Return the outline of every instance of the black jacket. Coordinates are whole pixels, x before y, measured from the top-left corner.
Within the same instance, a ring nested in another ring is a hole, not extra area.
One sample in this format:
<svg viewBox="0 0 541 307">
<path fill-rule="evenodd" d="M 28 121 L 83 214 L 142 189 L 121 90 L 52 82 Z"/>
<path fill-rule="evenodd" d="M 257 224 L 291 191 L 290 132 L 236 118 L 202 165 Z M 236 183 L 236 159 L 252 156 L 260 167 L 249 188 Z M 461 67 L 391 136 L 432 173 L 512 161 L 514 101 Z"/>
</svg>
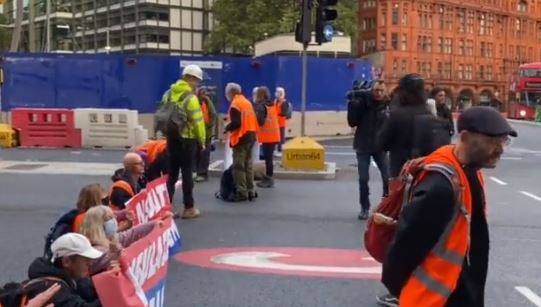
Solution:
<svg viewBox="0 0 541 307">
<path fill-rule="evenodd" d="M 242 121 L 241 112 L 235 108 L 231 108 L 229 112 L 230 123 L 225 127 L 225 131 L 227 132 L 231 132 L 237 130 L 241 128 Z M 245 144 L 254 143 L 256 139 L 256 133 L 254 132 L 249 131 L 240 139 L 238 144 L 236 146 Z"/>
<path fill-rule="evenodd" d="M 37 282 L 29 294 L 29 299 L 30 299 L 45 291 L 51 286 L 56 283 L 60 283 L 61 287 L 60 291 L 54 296 L 52 302 L 55 307 L 100 307 L 101 304 L 90 279 L 76 281 L 66 276 L 63 271 L 55 266 L 44 258 L 37 258 L 30 266 L 28 272 L 28 276 L 30 280 L 38 278 L 51 277 L 63 280 L 61 282 L 52 280 L 45 280 L 42 282 Z"/>
<path fill-rule="evenodd" d="M 388 115 L 388 101 L 377 102 L 372 100 L 372 93 L 368 91 L 361 93 L 362 96 L 357 99 L 349 101 L 348 106 L 347 120 L 350 127 L 356 127 L 354 139 L 353 147 L 357 152 L 368 153 L 375 153 L 379 151 L 376 145 L 377 132 L 380 130 Z"/>
<path fill-rule="evenodd" d="M 424 104 L 413 106 L 398 106 L 392 109 L 390 115 L 379 132 L 377 140 L 377 149 L 380 151 L 390 151 L 390 173 L 391 177 L 395 177 L 399 175 L 401 169 L 405 162 L 416 157 L 412 155 L 414 151 L 414 134 L 415 120 L 417 115 L 427 115 L 431 114 L 426 105 Z"/>
<path fill-rule="evenodd" d="M 395 238 L 391 245 L 386 259 L 383 265 L 382 281 L 392 295 L 398 296 L 411 274 L 423 261 L 443 233 L 446 226 L 451 220 L 455 203 L 453 199 L 454 193 L 450 184 L 443 175 L 436 173 L 427 176 L 414 190 L 412 201 L 403 209 Z M 484 295 L 488 266 L 489 242 L 488 226 L 484 211 L 485 205 L 484 194 L 474 169 L 465 169 L 472 192 L 472 202 L 473 208 L 471 226 L 471 239 L 469 255 L 470 259 L 470 265 L 465 261 L 459 278 L 457 287 L 447 302 L 446 307 L 484 307 Z"/>
<path fill-rule="evenodd" d="M 118 169 L 115 173 L 110 179 L 114 182 L 122 180 L 129 183 L 136 195 L 138 193 L 143 189 L 146 188 L 147 181 L 143 176 L 138 182 L 134 183 L 129 173 L 123 169 Z M 127 201 L 134 197 L 124 190 L 119 188 L 113 188 L 110 197 L 110 203 L 120 209 L 124 209 Z"/>
<path fill-rule="evenodd" d="M 437 105 L 437 117 L 448 122 L 448 126 L 449 132 L 451 136 L 455 134 L 454 121 L 453 116 L 451 111 L 446 105 L 442 104 L 443 105 Z"/>
</svg>

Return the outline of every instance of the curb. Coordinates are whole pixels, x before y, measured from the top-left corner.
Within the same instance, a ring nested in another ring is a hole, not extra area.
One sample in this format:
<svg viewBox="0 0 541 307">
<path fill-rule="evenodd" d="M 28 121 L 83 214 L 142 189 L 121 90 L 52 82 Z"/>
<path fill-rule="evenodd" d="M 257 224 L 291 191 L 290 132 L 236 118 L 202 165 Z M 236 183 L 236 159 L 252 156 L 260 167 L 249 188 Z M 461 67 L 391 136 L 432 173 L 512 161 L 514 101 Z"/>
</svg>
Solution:
<svg viewBox="0 0 541 307">
<path fill-rule="evenodd" d="M 332 180 L 336 179 L 336 175 L 337 171 L 336 163 L 332 162 L 325 162 L 326 169 L 323 171 L 289 171 L 282 169 L 278 164 L 276 168 L 275 167 L 274 176 L 275 179 L 283 179 L 306 180 Z M 223 160 L 218 160 L 209 165 L 209 174 L 216 177 L 220 177 L 223 172 Z M 259 169 L 264 169 L 264 162 L 257 162 L 254 166 L 254 170 L 256 171 Z"/>
<path fill-rule="evenodd" d="M 523 124 L 533 126 L 541 126 L 541 122 L 536 122 L 525 120 L 508 119 L 508 120 L 510 123 L 519 124 Z"/>
</svg>

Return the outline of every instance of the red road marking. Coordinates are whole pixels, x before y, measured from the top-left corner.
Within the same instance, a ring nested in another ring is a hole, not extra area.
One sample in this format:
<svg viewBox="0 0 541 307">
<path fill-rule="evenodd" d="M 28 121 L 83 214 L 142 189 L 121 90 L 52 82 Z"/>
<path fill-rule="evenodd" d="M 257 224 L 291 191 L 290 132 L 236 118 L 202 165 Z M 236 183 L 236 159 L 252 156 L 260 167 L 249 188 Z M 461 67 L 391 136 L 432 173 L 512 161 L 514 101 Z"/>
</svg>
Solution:
<svg viewBox="0 0 541 307">
<path fill-rule="evenodd" d="M 360 279 L 380 279 L 380 264 L 374 261 L 365 251 L 357 250 L 289 247 L 240 247 L 238 248 L 220 248 L 195 250 L 183 252 L 174 258 L 180 262 L 189 265 L 212 269 L 280 275 Z"/>
</svg>

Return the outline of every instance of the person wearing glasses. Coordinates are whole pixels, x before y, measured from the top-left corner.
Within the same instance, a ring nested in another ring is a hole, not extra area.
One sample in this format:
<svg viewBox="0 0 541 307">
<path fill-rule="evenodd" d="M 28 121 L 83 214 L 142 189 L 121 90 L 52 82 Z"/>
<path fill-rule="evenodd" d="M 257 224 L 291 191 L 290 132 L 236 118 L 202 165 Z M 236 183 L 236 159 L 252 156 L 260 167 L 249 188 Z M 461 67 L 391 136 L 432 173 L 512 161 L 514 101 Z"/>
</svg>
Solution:
<svg viewBox="0 0 541 307">
<path fill-rule="evenodd" d="M 109 197 L 110 206 L 111 206 L 113 210 L 122 210 L 126 208 L 125 204 L 134 196 L 146 187 L 147 181 L 144 175 L 145 171 L 145 165 L 143 159 L 138 153 L 131 152 L 124 155 L 123 164 L 124 168 L 117 170 L 112 177 L 113 183 Z"/>
</svg>

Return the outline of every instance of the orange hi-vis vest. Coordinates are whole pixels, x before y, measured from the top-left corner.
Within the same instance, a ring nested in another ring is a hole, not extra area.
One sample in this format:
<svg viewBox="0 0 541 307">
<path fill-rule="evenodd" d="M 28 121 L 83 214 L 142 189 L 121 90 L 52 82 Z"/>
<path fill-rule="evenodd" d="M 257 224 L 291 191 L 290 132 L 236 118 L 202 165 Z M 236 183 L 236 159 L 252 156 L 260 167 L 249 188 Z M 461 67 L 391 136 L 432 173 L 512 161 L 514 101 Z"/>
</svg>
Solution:
<svg viewBox="0 0 541 307">
<path fill-rule="evenodd" d="M 123 180 L 118 180 L 113 183 L 110 194 L 109 193 L 110 207 L 116 211 L 121 209 L 115 205 L 116 204 L 111 203 L 111 197 L 114 189 L 116 188 L 124 190 L 126 192 L 132 197 L 136 194 L 131 185 L 127 182 Z"/>
<path fill-rule="evenodd" d="M 253 107 L 250 101 L 245 98 L 244 96 L 239 94 L 234 97 L 230 107 L 230 111 L 232 107 L 237 110 L 241 113 L 241 127 L 238 129 L 230 133 L 230 145 L 233 146 L 237 145 L 242 137 L 248 132 L 256 132 L 258 129 L 257 118 L 254 111 Z"/>
<path fill-rule="evenodd" d="M 200 101 L 202 113 L 203 113 L 203 118 L 206 125 L 209 125 L 210 123 L 210 119 L 208 107 L 207 103 L 208 103 L 205 99 L 201 99 Z"/>
<path fill-rule="evenodd" d="M 280 101 L 277 98 L 275 101 L 276 111 L 277 109 L 278 118 L 279 128 L 283 128 L 287 126 L 287 118 L 284 116 L 280 116 L 281 113 L 282 115 L 282 106 L 285 101 L 286 100 Z"/>
<path fill-rule="evenodd" d="M 267 112 L 265 122 L 263 126 L 261 126 L 257 132 L 257 136 L 258 142 L 265 144 L 280 143 L 280 132 L 278 120 L 278 113 L 276 108 L 273 104 L 272 106 L 266 106 L 266 110 Z"/>
<path fill-rule="evenodd" d="M 137 148 L 136 151 L 145 153 L 147 157 L 147 164 L 152 164 L 156 159 L 158 155 L 166 150 L 167 144 L 165 139 L 160 139 L 158 140 L 151 140 L 147 141 L 142 145 Z"/>
<path fill-rule="evenodd" d="M 452 293 L 456 290 L 457 284 L 465 261 L 469 262 L 470 234 L 470 226 L 472 211 L 472 198 L 469 183 L 461 164 L 454 155 L 454 145 L 449 145 L 440 148 L 428 156 L 423 163 L 427 165 L 436 164 L 445 168 L 449 174 L 449 178 L 454 178 L 459 181 L 454 184 L 457 197 L 455 209 L 452 219 L 446 227 L 444 232 L 428 255 L 423 261 L 420 266 L 416 268 L 402 289 L 399 300 L 399 307 L 444 307 Z M 417 183 L 424 178 L 430 170 L 421 171 L 416 180 Z M 478 176 L 484 190 L 484 182 L 482 174 L 479 170 Z"/>
</svg>

